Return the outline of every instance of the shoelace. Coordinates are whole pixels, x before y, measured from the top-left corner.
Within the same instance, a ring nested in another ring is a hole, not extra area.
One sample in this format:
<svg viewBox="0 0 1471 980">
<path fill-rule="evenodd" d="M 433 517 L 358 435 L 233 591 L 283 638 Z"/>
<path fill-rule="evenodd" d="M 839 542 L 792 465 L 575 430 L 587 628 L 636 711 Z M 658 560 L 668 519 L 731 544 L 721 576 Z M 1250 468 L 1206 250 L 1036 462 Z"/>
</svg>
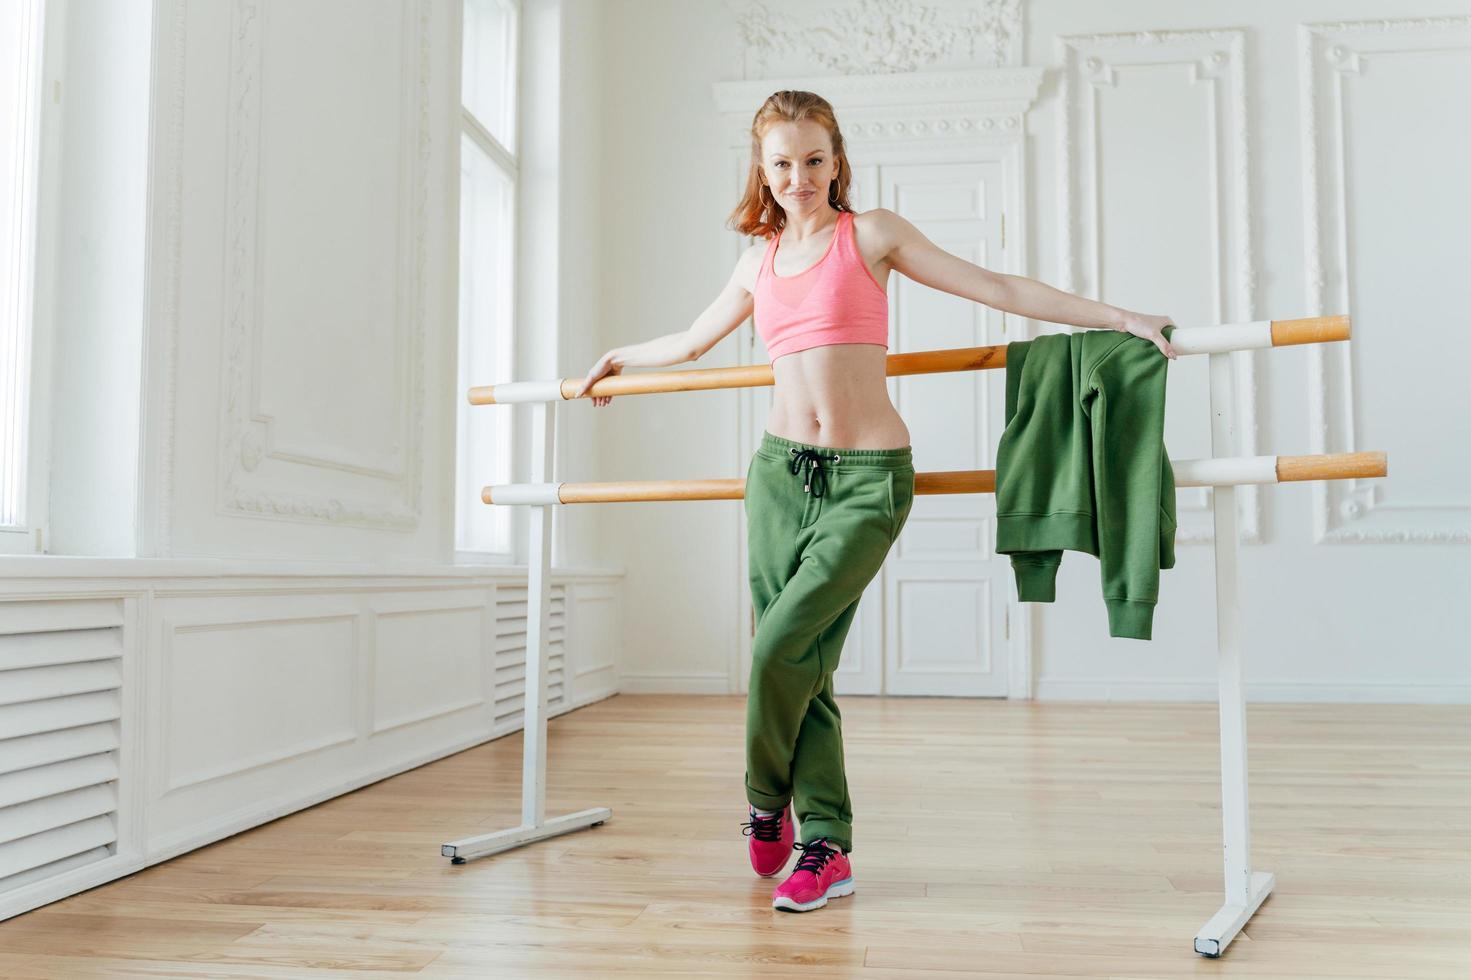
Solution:
<svg viewBox="0 0 1471 980">
<path fill-rule="evenodd" d="M 806 845 L 794 841 L 793 848 L 804 852 L 802 857 L 797 862 L 794 871 L 808 871 L 818 876 L 827 863 L 834 857 L 837 852 L 823 841 L 819 840 Z"/>
<path fill-rule="evenodd" d="M 826 472 L 822 466 L 821 460 L 827 459 L 837 463 L 840 459 L 840 454 L 823 455 L 810 448 L 799 449 L 793 448 L 788 451 L 792 454 L 791 472 L 795 474 L 805 465 L 808 471 L 804 479 L 804 492 L 811 492 L 813 497 L 821 497 L 827 486 Z"/>
<path fill-rule="evenodd" d="M 779 811 L 768 816 L 753 814 L 751 820 L 741 824 L 744 836 L 754 836 L 758 841 L 776 842 L 781 840 L 781 826 L 782 812 Z"/>
</svg>

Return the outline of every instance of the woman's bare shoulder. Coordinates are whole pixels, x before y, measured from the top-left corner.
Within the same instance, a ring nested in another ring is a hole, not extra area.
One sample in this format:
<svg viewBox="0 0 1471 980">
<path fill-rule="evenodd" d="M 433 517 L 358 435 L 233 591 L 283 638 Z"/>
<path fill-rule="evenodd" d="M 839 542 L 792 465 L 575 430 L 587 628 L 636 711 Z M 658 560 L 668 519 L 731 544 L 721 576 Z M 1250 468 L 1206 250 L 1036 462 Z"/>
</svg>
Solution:
<svg viewBox="0 0 1471 980">
<path fill-rule="evenodd" d="M 853 225 L 855 238 L 864 257 L 872 266 L 880 266 L 888 257 L 896 244 L 902 237 L 908 222 L 889 208 L 874 208 L 861 213 L 854 212 Z"/>
<path fill-rule="evenodd" d="M 907 222 L 891 209 L 880 207 L 861 212 L 853 212 L 855 229 L 859 229 L 875 237 L 889 237 Z"/>
</svg>

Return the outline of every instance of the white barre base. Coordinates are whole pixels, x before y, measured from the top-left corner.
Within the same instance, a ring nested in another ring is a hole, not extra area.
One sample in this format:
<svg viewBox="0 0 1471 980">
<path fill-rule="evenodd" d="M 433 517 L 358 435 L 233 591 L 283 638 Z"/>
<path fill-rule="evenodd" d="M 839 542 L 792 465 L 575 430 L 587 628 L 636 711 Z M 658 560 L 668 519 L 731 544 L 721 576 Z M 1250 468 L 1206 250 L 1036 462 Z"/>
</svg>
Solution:
<svg viewBox="0 0 1471 980">
<path fill-rule="evenodd" d="M 537 826 L 524 825 L 511 829 L 463 839 L 441 845 L 441 855 L 452 859 L 452 863 L 461 864 L 471 859 L 500 852 L 537 841 L 600 825 L 611 817 L 611 809 L 599 807 L 553 818 Z"/>
<path fill-rule="evenodd" d="M 1243 927 L 1270 893 L 1275 883 L 1275 876 L 1269 872 L 1254 872 L 1251 876 L 1251 882 L 1246 904 L 1225 905 L 1204 925 L 1194 939 L 1194 951 L 1209 957 L 1218 957 L 1225 948 Z"/>
</svg>

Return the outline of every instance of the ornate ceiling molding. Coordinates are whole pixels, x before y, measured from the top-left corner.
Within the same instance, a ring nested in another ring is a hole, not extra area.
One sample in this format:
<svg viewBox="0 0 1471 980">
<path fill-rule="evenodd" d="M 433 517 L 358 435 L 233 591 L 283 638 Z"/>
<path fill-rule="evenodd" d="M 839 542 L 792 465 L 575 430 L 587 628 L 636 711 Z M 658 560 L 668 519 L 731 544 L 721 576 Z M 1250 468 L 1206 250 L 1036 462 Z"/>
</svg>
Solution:
<svg viewBox="0 0 1471 980">
<path fill-rule="evenodd" d="M 739 147 L 749 143 L 751 116 L 776 87 L 820 92 L 838 110 L 846 137 L 863 140 L 968 139 L 1012 141 L 1024 132 L 1024 118 L 1037 97 L 1045 69 L 1037 68 L 980 69 L 852 76 L 815 76 L 716 83 L 712 86 L 717 108 L 723 115 L 727 143 Z"/>
<path fill-rule="evenodd" d="M 772 10 L 764 0 L 744 0 L 730 6 L 743 47 L 748 75 L 761 75 L 771 70 L 773 61 L 788 60 L 803 65 L 815 65 L 837 74 L 907 73 L 938 65 L 984 67 L 1002 67 L 1021 63 L 1022 17 L 1021 0 L 971 0 L 965 4 L 922 3 L 917 0 L 859 0 L 855 3 L 834 4 L 809 14 L 793 15 L 789 5 Z"/>
</svg>

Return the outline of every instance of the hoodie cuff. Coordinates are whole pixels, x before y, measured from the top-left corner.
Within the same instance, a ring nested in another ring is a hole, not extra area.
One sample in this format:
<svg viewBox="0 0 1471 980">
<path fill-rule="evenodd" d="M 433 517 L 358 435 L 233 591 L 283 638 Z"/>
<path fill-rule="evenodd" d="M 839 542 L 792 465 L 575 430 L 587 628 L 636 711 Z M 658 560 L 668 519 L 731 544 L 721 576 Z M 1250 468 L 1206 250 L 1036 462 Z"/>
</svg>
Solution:
<svg viewBox="0 0 1471 980">
<path fill-rule="evenodd" d="M 1013 556 L 1012 567 L 1017 587 L 1019 602 L 1055 602 L 1055 581 L 1060 562 L 1043 562 L 1023 561 Z"/>
<path fill-rule="evenodd" d="M 1111 636 L 1147 640 L 1152 639 L 1152 619 L 1156 604 L 1154 601 L 1144 600 L 1118 599 L 1109 597 L 1105 599 Z"/>
</svg>

